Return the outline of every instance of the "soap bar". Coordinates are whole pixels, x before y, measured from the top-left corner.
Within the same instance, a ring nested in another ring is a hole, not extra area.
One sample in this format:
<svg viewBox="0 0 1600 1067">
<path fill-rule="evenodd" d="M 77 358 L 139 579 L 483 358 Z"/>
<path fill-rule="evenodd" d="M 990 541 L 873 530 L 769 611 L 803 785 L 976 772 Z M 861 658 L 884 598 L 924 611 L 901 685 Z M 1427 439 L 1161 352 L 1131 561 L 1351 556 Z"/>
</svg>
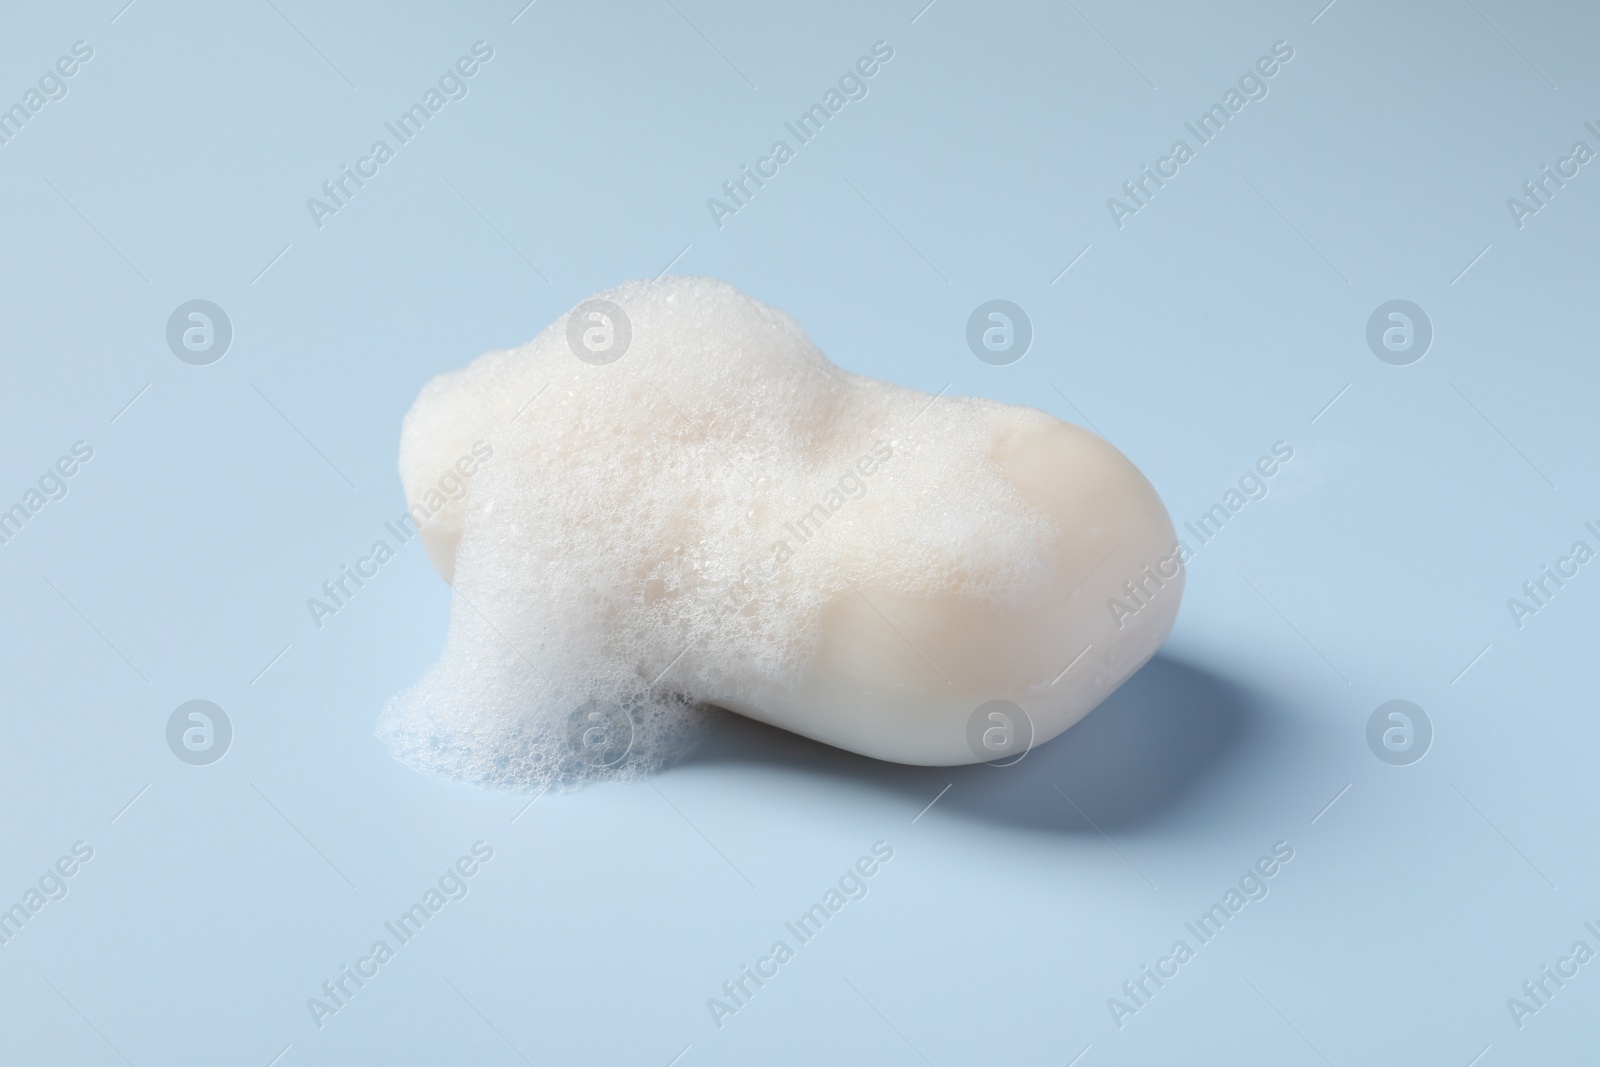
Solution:
<svg viewBox="0 0 1600 1067">
<path fill-rule="evenodd" d="M 670 277 L 599 292 L 519 348 L 491 352 L 426 384 L 403 424 L 399 466 L 411 516 L 435 566 L 453 589 L 444 653 L 423 678 L 385 706 L 378 729 L 400 759 L 420 769 L 515 790 L 649 773 L 683 756 L 719 707 L 879 760 L 932 766 L 1015 759 L 1076 723 L 1153 655 L 1171 630 L 1185 578 L 1171 521 L 1153 487 L 1120 452 L 1095 434 L 1028 407 L 916 391 L 846 372 L 822 355 L 792 318 L 713 278 Z"/>
</svg>

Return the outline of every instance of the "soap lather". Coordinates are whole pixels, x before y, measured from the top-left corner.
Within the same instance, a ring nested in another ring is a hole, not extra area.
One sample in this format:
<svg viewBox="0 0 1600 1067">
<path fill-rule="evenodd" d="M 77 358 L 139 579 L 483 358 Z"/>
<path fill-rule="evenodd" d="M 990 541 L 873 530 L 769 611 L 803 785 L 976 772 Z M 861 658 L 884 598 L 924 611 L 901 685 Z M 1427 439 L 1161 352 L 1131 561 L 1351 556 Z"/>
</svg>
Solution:
<svg viewBox="0 0 1600 1067">
<path fill-rule="evenodd" d="M 520 348 L 492 352 L 427 384 L 404 421 L 399 465 L 409 504 L 419 505 L 463 456 L 477 456 L 460 499 L 427 500 L 420 532 L 437 569 L 454 588 L 450 630 L 439 662 L 385 708 L 378 727 L 401 760 L 427 771 L 518 789 L 651 772 L 681 755 L 719 707 L 867 756 L 909 764 L 950 765 L 1017 757 L 1080 720 L 1155 653 L 1173 626 L 1185 579 L 1172 523 L 1153 487 L 1119 451 L 1095 434 L 1024 406 L 920 392 L 849 373 L 829 362 L 792 318 L 715 279 L 674 277 L 629 283 L 589 299 Z"/>
</svg>

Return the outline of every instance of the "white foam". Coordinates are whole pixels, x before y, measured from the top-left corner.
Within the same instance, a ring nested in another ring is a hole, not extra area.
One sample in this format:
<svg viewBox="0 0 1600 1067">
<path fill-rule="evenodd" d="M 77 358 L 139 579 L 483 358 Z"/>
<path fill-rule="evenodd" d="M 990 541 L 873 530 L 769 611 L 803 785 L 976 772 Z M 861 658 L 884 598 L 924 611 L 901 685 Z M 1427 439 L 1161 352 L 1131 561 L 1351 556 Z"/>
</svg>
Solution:
<svg viewBox="0 0 1600 1067">
<path fill-rule="evenodd" d="M 709 719 L 704 704 L 735 708 L 874 755 L 885 754 L 804 718 L 841 602 L 859 596 L 871 606 L 953 604 L 998 618 L 1023 618 L 1045 590 L 1073 580 L 1061 548 L 1096 521 L 1039 505 L 1007 449 L 1065 427 L 1042 413 L 979 399 L 940 398 L 844 372 L 819 353 L 792 319 L 712 278 L 666 278 L 596 294 L 625 310 L 632 338 L 620 360 L 598 366 L 575 356 L 564 316 L 525 346 L 490 353 L 427 384 L 404 422 L 399 466 L 409 501 L 418 501 L 480 439 L 493 448 L 462 501 L 452 501 L 422 529 L 431 556 L 456 589 L 447 644 L 438 662 L 416 685 L 388 702 L 378 729 L 400 758 L 419 769 L 515 789 L 647 773 L 682 755 Z M 926 679 L 940 699 L 1003 696 L 989 680 L 958 678 Z M 1100 448 L 1133 469 L 1099 439 L 1068 426 L 1078 450 Z M 915 702 L 891 664 L 880 688 Z M 1014 687 L 1019 698 L 1041 682 L 1030 665 Z M 1147 612 L 1146 629 L 1160 629 L 1145 658 L 1170 626 Z M 883 637 L 921 624 L 901 618 Z"/>
</svg>

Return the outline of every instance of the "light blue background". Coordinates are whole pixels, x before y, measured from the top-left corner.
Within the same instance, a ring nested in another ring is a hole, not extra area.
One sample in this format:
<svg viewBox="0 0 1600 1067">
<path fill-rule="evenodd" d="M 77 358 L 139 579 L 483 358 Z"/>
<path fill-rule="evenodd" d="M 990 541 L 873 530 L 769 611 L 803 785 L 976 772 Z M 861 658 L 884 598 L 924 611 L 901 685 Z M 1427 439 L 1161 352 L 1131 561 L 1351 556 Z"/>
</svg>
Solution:
<svg viewBox="0 0 1600 1067">
<path fill-rule="evenodd" d="M 0 904 L 10 904 L 80 838 L 96 855 L 0 953 L 0 1025 L 7 1062 L 92 1064 L 597 1063 L 1003 1063 L 1546 1064 L 1594 1051 L 1600 967 L 1592 962 L 1519 1031 L 1505 1002 L 1600 920 L 1594 696 L 1600 565 L 1590 565 L 1519 631 L 1505 603 L 1599 519 L 1594 316 L 1600 165 L 1590 165 L 1520 230 L 1504 202 L 1600 121 L 1600 16 L 1591 5 L 1452 0 L 1191 4 L 708 3 L 405 5 L 112 3 L 8 6 L 0 39 L 0 101 L 10 103 L 80 38 L 95 56 L 0 154 L 4 220 L 0 502 L 9 506 L 79 438 L 95 457 L 0 553 L 3 804 Z M 380 705 L 430 665 L 446 630 L 449 594 L 413 543 L 319 632 L 303 603 L 403 508 L 394 462 L 400 417 L 429 376 L 529 338 L 589 292 L 668 268 L 721 277 L 793 314 L 842 366 L 909 386 L 1029 403 L 1101 431 L 1149 475 L 1178 522 L 1198 516 L 1280 439 L 1296 456 L 1194 561 L 1177 628 L 1163 654 L 1083 724 L 1013 768 L 917 769 L 877 764 L 731 718 L 699 757 L 653 781 L 528 800 L 420 776 L 390 759 L 371 733 Z M 495 59 L 320 232 L 303 204 L 480 38 Z M 305 1004 L 479 838 L 495 857 L 400 955 L 319 1031 Z M 704 204 L 879 39 L 895 57 L 795 160 L 719 230 Z M 1277 840 L 1296 854 L 1254 902 L 1120 1030 L 1105 1005 Z M 704 1005 L 878 839 L 895 859 L 720 1031 Z M 1280 39 L 1295 59 L 1120 231 L 1105 202 Z M 1436 328 L 1431 352 L 1411 367 L 1384 365 L 1365 346 L 1367 315 L 1394 297 L 1420 303 Z M 989 367 L 965 348 L 966 315 L 996 296 L 1024 306 L 1037 335 L 1020 363 Z M 167 715 L 197 696 L 225 707 L 236 734 L 222 762 L 191 768 L 166 749 Z M 193 297 L 225 307 L 236 337 L 221 363 L 189 367 L 165 347 L 167 315 Z M 1366 747 L 1366 717 L 1395 697 L 1421 704 L 1437 734 L 1421 763 L 1389 767 Z"/>
</svg>

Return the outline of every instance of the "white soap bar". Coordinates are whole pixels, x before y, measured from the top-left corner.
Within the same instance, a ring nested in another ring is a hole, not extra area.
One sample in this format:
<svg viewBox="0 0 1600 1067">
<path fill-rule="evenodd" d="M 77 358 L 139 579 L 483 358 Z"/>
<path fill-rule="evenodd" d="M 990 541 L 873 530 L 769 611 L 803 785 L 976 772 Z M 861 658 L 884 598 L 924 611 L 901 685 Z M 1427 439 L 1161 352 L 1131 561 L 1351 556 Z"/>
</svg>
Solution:
<svg viewBox="0 0 1600 1067">
<path fill-rule="evenodd" d="M 1171 522 L 1153 487 L 1125 457 L 1098 436 L 1032 409 L 977 398 L 939 397 L 848 373 L 829 362 L 791 318 L 712 278 L 666 278 L 601 292 L 520 348 L 492 352 L 427 384 L 403 424 L 401 478 L 431 558 L 455 591 L 446 649 L 426 677 L 387 705 L 378 728 L 402 760 L 425 770 L 516 789 L 649 772 L 678 757 L 718 706 L 857 753 L 908 764 L 947 765 L 1016 758 L 1077 722 L 1154 654 L 1171 629 L 1185 580 Z"/>
</svg>

